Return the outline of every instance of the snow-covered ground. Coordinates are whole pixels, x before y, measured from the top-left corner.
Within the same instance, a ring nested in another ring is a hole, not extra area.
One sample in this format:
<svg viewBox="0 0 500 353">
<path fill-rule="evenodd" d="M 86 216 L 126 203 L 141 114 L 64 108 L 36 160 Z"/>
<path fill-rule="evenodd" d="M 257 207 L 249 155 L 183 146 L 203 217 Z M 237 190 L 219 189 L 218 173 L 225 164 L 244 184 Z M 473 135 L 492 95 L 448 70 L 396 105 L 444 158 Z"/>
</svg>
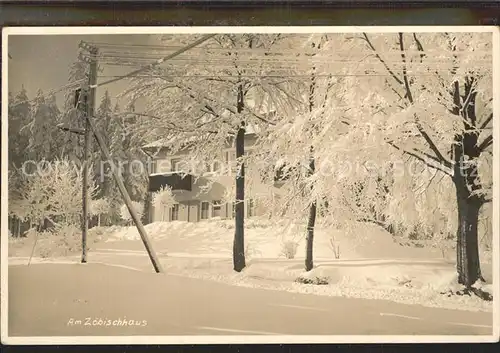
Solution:
<svg viewBox="0 0 500 353">
<path fill-rule="evenodd" d="M 315 268 L 308 273 L 304 273 L 305 226 L 300 224 L 290 225 L 280 222 L 271 225 L 266 219 L 250 219 L 246 225 L 245 239 L 247 246 L 247 268 L 239 274 L 232 271 L 232 247 L 234 228 L 232 221 L 214 220 L 196 223 L 178 222 L 159 222 L 147 225 L 146 229 L 166 271 L 177 275 L 221 281 L 229 284 L 320 295 L 341 296 L 374 299 L 385 299 L 398 302 L 465 310 L 492 311 L 492 302 L 486 302 L 474 296 L 449 295 L 450 291 L 457 292 L 456 274 L 451 245 L 447 251 L 429 244 L 424 247 L 402 245 L 389 234 L 374 224 L 358 224 L 351 227 L 349 232 L 319 227 L 316 232 L 314 250 Z M 115 227 L 93 228 L 89 235 L 90 251 L 121 255 L 124 260 L 120 263 L 127 266 L 133 257 L 142 259 L 138 267 L 149 270 L 148 260 L 138 233 L 135 227 Z M 18 244 L 11 242 L 10 256 L 29 256 L 33 242 L 28 240 Z M 484 286 L 491 293 L 492 270 L 490 261 L 483 262 L 482 266 L 487 282 Z M 284 244 L 288 242 L 297 243 L 297 252 L 293 258 L 288 258 L 283 254 Z M 296 283 L 298 277 L 324 280 L 329 284 L 319 285 Z M 39 239 L 42 248 L 53 240 Z M 68 255 L 55 252 L 59 258 Z M 62 242 L 57 242 L 58 246 L 64 246 Z M 492 256 L 484 256 L 486 260 Z"/>
<path fill-rule="evenodd" d="M 339 259 L 430 259 L 444 259 L 441 249 L 434 247 L 421 248 L 401 245 L 388 233 L 376 225 L 359 223 L 351 226 L 349 232 L 338 229 L 324 228 L 320 226 L 316 228 L 314 244 L 314 255 L 316 259 L 324 259 L 331 260 L 336 259 L 334 248 L 339 251 Z M 234 231 L 234 221 L 228 220 L 210 220 L 196 223 L 182 222 L 158 222 L 147 225 L 146 229 L 149 236 L 157 242 L 161 248 L 170 254 L 179 252 L 184 253 L 218 256 L 223 258 L 231 256 Z M 297 243 L 297 252 L 294 258 L 305 258 L 305 224 L 293 224 L 283 221 L 271 224 L 267 220 L 255 218 L 246 221 L 245 228 L 245 241 L 247 249 L 247 258 L 285 258 L 283 252 L 284 244 L 288 242 Z M 136 227 L 111 227 L 106 229 L 105 242 L 140 240 Z M 454 253 L 448 248 L 444 257 L 448 260 L 454 260 Z"/>
</svg>

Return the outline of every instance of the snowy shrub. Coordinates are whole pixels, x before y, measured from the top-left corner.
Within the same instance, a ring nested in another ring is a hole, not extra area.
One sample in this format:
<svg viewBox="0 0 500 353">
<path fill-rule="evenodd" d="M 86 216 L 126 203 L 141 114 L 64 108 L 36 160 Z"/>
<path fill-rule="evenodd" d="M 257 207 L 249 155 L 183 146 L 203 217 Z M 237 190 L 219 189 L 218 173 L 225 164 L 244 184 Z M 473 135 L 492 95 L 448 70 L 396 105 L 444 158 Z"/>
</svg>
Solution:
<svg viewBox="0 0 500 353">
<path fill-rule="evenodd" d="M 56 255 L 57 250 L 60 248 L 57 238 L 53 237 L 52 232 L 46 231 L 38 231 L 34 229 L 32 231 L 35 240 L 36 238 L 36 243 L 34 243 L 34 256 L 38 255 L 43 258 L 48 258 Z"/>
<path fill-rule="evenodd" d="M 105 198 L 100 198 L 102 199 L 98 199 L 92 200 L 90 202 L 90 214 L 98 217 L 98 226 L 102 225 L 101 224 L 101 216 L 107 214 L 111 211 L 111 207 L 109 201 Z"/>
<path fill-rule="evenodd" d="M 120 209 L 120 213 L 121 219 L 125 221 L 130 225 L 133 221 L 132 217 L 130 213 L 126 204 L 123 204 Z M 144 211 L 144 207 L 143 204 L 138 202 L 132 201 L 132 206 L 140 218 L 142 217 Z"/>
<path fill-rule="evenodd" d="M 224 221 L 226 220 L 220 222 L 220 224 L 221 228 L 228 229 L 233 229 L 235 228 L 234 221 Z"/>
<path fill-rule="evenodd" d="M 152 201 L 153 206 L 157 209 L 159 209 L 164 210 L 166 207 L 174 205 L 176 202 L 172 192 L 171 188 L 167 187 L 162 187 L 161 189 L 153 194 Z"/>
<path fill-rule="evenodd" d="M 296 255 L 298 247 L 298 242 L 297 242 L 293 240 L 290 240 L 282 242 L 281 247 L 281 251 L 280 255 L 282 255 L 286 257 L 284 258 L 290 259 L 294 259 Z"/>
<path fill-rule="evenodd" d="M 156 210 L 161 210 L 161 219 L 165 219 L 168 214 L 165 214 L 166 210 L 167 210 L 176 203 L 172 191 L 168 186 L 164 186 L 158 191 L 153 194 L 152 199 L 152 204 Z"/>
<path fill-rule="evenodd" d="M 60 224 L 50 231 L 42 231 L 34 235 L 38 237 L 35 253 L 44 258 L 62 256 L 81 251 L 81 232 L 80 228 L 72 224 Z M 89 238 L 86 242 L 90 243 Z"/>
<path fill-rule="evenodd" d="M 49 231 L 45 230 L 38 233 L 35 228 L 30 231 L 34 240 L 36 236 L 37 238 L 34 255 L 44 258 L 66 256 L 73 254 L 80 253 L 82 249 L 82 233 L 80 227 L 72 224 L 60 224 Z M 87 239 L 87 250 L 90 250 L 90 246 L 100 241 L 102 238 L 106 228 L 100 227 L 89 229 Z"/>
<path fill-rule="evenodd" d="M 254 244 L 250 243 L 247 242 L 245 245 L 245 257 L 249 259 L 253 257 L 261 255 L 261 253 Z"/>
<path fill-rule="evenodd" d="M 101 237 L 105 234 L 109 232 L 113 227 L 103 227 L 97 226 L 99 227 L 94 227 L 90 229 L 89 230 L 89 235 L 92 234 L 92 237 L 96 238 L 100 238 Z"/>
<path fill-rule="evenodd" d="M 329 283 L 329 278 L 321 276 L 316 276 L 310 277 L 300 276 L 294 281 L 297 283 L 304 284 L 323 285 L 328 285 Z"/>
<path fill-rule="evenodd" d="M 332 235 L 329 240 L 330 249 L 331 249 L 336 260 L 340 258 L 340 246 L 333 235 Z"/>
<path fill-rule="evenodd" d="M 435 234 L 431 241 L 432 241 L 432 246 L 439 249 L 441 253 L 443 259 L 445 259 L 448 257 L 448 253 L 453 250 L 453 247 L 454 241 L 450 241 L 450 239 L 448 239 L 448 234 L 442 232 L 438 232 L 440 233 Z"/>
<path fill-rule="evenodd" d="M 72 224 L 76 224 L 80 223 L 82 203 L 82 169 L 76 166 L 68 160 L 57 160 L 52 162 L 42 161 L 38 163 L 37 172 L 30 176 L 26 176 L 25 182 L 22 193 L 22 201 L 25 206 L 26 213 L 23 218 L 27 218 L 34 223 L 42 222 L 48 219 L 53 226 L 59 223 Z M 92 199 L 97 189 L 91 178 L 89 188 L 89 197 Z"/>
<path fill-rule="evenodd" d="M 270 223 L 268 219 L 258 218 L 260 217 L 257 217 L 249 219 L 248 220 L 246 223 L 246 229 L 265 228 L 269 228 L 271 225 L 271 221 Z"/>
</svg>

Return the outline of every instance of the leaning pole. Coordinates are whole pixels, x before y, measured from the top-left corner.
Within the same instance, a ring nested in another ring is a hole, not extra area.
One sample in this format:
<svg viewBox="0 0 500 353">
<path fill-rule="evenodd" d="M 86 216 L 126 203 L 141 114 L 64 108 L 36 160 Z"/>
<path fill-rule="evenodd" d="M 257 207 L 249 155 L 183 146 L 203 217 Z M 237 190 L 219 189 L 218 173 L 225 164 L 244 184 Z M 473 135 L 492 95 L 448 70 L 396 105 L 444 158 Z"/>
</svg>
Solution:
<svg viewBox="0 0 500 353">
<path fill-rule="evenodd" d="M 99 146 L 106 159 L 110 164 L 114 178 L 122 196 L 133 219 L 156 272 L 159 273 L 164 272 L 153 248 L 138 214 L 132 206 L 132 202 L 115 165 L 111 158 L 111 156 L 102 136 L 92 121 L 93 114 L 85 114 L 86 121 L 86 125 L 89 126 L 97 140 Z M 95 96 L 95 90 L 98 86 L 102 86 L 122 80 L 136 75 L 151 68 L 161 64 L 166 61 L 183 53 L 217 35 L 214 33 L 212 34 L 208 34 L 188 45 L 148 65 L 122 76 L 108 80 L 98 85 L 94 82 L 91 82 L 89 88 Z M 92 47 L 82 42 L 82 46 L 88 49 L 92 49 Z"/>
<path fill-rule="evenodd" d="M 156 254 L 154 250 L 144 227 L 139 216 L 133 206 L 132 201 L 117 170 L 116 164 L 112 161 L 111 156 L 102 136 L 95 126 L 90 116 L 87 115 L 86 118 L 102 152 L 107 160 L 110 164 L 113 176 L 118 186 L 120 192 L 138 230 L 143 243 L 148 253 L 150 259 L 154 268 L 157 273 L 162 273 L 163 270 Z"/>
</svg>

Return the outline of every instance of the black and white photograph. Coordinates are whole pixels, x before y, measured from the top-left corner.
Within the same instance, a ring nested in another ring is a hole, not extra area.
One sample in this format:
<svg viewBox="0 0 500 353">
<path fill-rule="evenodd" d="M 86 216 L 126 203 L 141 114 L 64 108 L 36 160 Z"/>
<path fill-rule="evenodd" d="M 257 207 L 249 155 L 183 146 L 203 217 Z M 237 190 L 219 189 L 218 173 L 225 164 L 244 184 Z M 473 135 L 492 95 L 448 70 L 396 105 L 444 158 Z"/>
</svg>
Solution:
<svg viewBox="0 0 500 353">
<path fill-rule="evenodd" d="M 2 30 L 2 206 L 1 218 L 2 292 L 1 325 L 2 341 L 8 344 L 184 343 L 494 342 L 499 340 L 499 252 L 498 161 L 498 118 L 500 94 L 500 36 L 498 27 L 391 27 L 13 27 Z"/>
</svg>

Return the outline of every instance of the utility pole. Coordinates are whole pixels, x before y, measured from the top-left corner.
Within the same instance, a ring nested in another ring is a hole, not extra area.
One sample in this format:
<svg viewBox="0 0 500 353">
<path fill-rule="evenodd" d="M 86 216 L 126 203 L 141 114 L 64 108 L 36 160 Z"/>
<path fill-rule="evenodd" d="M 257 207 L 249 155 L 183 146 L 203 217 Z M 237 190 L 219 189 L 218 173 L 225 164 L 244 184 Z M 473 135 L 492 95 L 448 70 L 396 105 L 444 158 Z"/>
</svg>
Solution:
<svg viewBox="0 0 500 353">
<path fill-rule="evenodd" d="M 108 162 L 110 163 L 112 172 L 120 192 L 134 221 L 154 268 L 157 273 L 162 273 L 163 271 L 162 267 L 149 239 L 145 229 L 139 216 L 133 206 L 132 201 L 126 189 L 122 179 L 122 176 L 112 159 L 109 151 L 101 134 L 97 129 L 94 124 L 91 116 L 86 116 L 86 118 L 103 154 Z"/>
<path fill-rule="evenodd" d="M 83 206 L 82 213 L 82 254 L 81 263 L 87 263 L 87 239 L 89 220 L 89 200 L 88 195 L 89 173 L 89 156 L 91 148 L 91 128 L 89 118 L 94 115 L 95 105 L 95 95 L 97 79 L 97 59 L 98 49 L 94 47 L 87 48 L 91 54 L 91 58 L 89 72 L 89 88 L 84 99 L 85 103 L 84 148 L 83 174 L 82 201 Z"/>
<path fill-rule="evenodd" d="M 83 190 L 83 212 L 84 220 L 82 228 L 82 263 L 86 263 L 86 239 L 88 227 L 88 158 L 88 154 L 90 150 L 90 143 L 92 135 L 96 138 L 98 144 L 106 160 L 110 163 L 113 176 L 116 182 L 120 192 L 134 221 L 154 268 L 157 273 L 163 272 L 160 262 L 154 250 L 139 216 L 133 206 L 132 201 L 124 185 L 121 174 L 112 159 L 109 151 L 103 137 L 96 127 L 93 122 L 95 106 L 95 92 L 97 85 L 97 61 L 98 49 L 91 46 L 82 41 L 81 47 L 89 51 L 91 56 L 90 61 L 82 57 L 84 61 L 90 62 L 88 98 L 85 102 L 85 130 L 83 131 L 85 135 L 85 142 Z M 79 131 L 71 131 L 77 133 Z"/>
</svg>

